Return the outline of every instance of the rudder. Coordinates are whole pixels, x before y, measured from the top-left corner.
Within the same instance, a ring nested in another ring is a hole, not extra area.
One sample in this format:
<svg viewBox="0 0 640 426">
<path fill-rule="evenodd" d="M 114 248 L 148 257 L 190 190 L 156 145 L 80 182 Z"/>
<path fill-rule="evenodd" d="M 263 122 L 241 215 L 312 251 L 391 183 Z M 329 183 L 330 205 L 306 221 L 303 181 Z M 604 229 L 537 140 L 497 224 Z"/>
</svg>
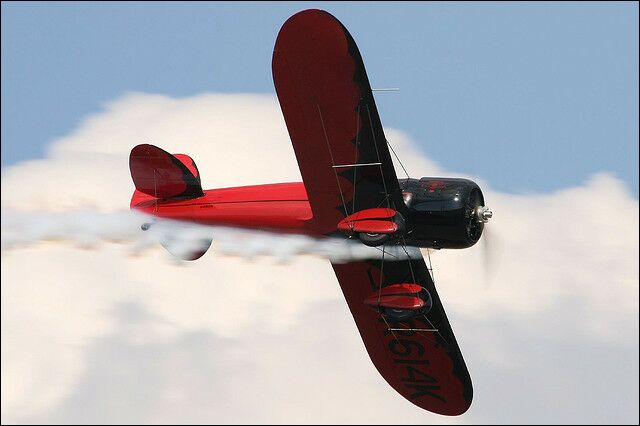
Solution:
<svg viewBox="0 0 640 426">
<path fill-rule="evenodd" d="M 159 199 L 178 198 L 196 198 L 204 195 L 201 185 L 200 176 L 195 162 L 188 156 L 184 154 L 173 155 L 155 146 L 148 144 L 141 144 L 133 148 L 130 154 L 129 161 L 130 171 L 136 190 Z"/>
</svg>

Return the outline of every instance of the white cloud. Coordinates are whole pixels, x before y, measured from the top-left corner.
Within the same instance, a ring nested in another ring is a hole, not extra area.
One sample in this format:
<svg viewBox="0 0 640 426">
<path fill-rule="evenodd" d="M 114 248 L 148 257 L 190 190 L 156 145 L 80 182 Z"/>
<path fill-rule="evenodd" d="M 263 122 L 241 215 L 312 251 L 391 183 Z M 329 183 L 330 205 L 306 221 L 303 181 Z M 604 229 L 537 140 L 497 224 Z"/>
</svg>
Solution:
<svg viewBox="0 0 640 426">
<path fill-rule="evenodd" d="M 422 411 L 398 396 L 382 379 L 369 361 L 329 263 L 319 258 L 297 257 L 285 265 L 263 257 L 252 261 L 220 256 L 213 250 L 195 263 L 171 263 L 160 249 L 132 259 L 128 246 L 104 244 L 91 251 L 47 242 L 2 254 L 2 422 L 202 422 L 210 423 L 283 422 L 287 423 L 354 422 L 487 422 L 498 423 L 549 422 L 638 423 L 638 203 L 619 180 L 603 172 L 582 185 L 547 194 L 518 195 L 498 193 L 482 182 L 485 198 L 496 214 L 490 226 L 493 255 L 487 259 L 482 242 L 469 250 L 437 252 L 432 257 L 437 285 L 474 380 L 474 403 L 466 415 L 452 420 Z M 299 173 L 277 101 L 272 96 L 208 94 L 182 99 L 136 93 L 119 98 L 79 125 L 71 134 L 53 142 L 48 158 L 21 163 L 2 171 L 2 208 L 60 211 L 79 208 L 114 211 L 127 207 L 133 188 L 126 160 L 131 146 L 150 141 L 170 151 L 187 153 L 197 161 L 205 188 L 299 180 Z M 400 131 L 388 129 L 386 134 L 412 175 L 455 175 L 420 155 L 409 138 Z M 486 280 L 483 264 L 487 260 L 494 272 Z"/>
</svg>

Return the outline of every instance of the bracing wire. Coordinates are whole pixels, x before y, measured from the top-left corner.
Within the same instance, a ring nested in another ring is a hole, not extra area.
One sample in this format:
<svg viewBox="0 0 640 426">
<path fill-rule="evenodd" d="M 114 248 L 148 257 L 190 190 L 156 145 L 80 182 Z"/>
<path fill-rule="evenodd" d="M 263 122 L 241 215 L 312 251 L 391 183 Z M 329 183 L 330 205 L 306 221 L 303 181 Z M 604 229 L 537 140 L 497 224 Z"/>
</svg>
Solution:
<svg viewBox="0 0 640 426">
<path fill-rule="evenodd" d="M 378 306 L 380 303 L 382 286 L 383 282 L 383 273 L 385 257 L 385 247 L 387 247 L 383 245 L 382 251 L 382 255 L 380 271 L 380 279 L 378 297 Z"/>
<path fill-rule="evenodd" d="M 408 179 L 410 179 L 410 176 L 407 171 L 400 159 L 398 155 L 396 153 L 391 144 L 388 140 L 386 140 L 387 144 L 391 150 L 401 167 L 405 173 Z"/>
</svg>

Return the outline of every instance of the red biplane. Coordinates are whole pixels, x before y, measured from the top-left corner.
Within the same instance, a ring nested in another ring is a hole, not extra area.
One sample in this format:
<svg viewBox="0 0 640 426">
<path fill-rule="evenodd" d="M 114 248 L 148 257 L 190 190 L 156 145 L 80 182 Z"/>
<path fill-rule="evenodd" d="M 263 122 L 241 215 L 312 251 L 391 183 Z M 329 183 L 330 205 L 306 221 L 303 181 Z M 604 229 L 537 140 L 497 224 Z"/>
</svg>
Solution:
<svg viewBox="0 0 640 426">
<path fill-rule="evenodd" d="M 398 179 L 360 53 L 351 35 L 335 17 L 322 10 L 304 10 L 288 19 L 279 32 L 273 53 L 272 68 L 275 87 L 304 182 L 202 190 L 198 167 L 188 155 L 170 153 L 151 145 L 137 145 L 130 153 L 130 170 L 136 189 L 131 202 L 131 208 L 160 217 L 214 225 L 225 225 L 320 236 L 348 236 L 380 249 L 382 258 L 333 264 L 334 270 L 370 357 L 377 369 L 390 385 L 411 402 L 427 410 L 444 415 L 460 415 L 470 408 L 473 384 L 424 258 L 412 255 L 403 260 L 384 258 L 385 249 L 391 245 L 436 248 L 465 248 L 476 244 L 491 213 L 485 206 L 482 190 L 471 180 L 446 178 Z"/>
</svg>

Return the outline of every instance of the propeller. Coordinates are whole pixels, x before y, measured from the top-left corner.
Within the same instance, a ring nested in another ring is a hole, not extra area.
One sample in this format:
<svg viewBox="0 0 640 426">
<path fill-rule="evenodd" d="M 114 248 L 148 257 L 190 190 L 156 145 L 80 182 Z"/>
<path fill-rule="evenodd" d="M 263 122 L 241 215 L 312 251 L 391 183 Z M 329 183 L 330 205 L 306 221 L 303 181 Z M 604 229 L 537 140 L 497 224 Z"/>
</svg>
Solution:
<svg viewBox="0 0 640 426">
<path fill-rule="evenodd" d="M 483 223 L 483 232 L 481 237 L 482 241 L 482 264 L 484 275 L 484 280 L 487 287 L 491 285 L 496 275 L 500 251 L 499 239 L 496 239 L 495 230 L 491 230 L 492 226 L 487 224 L 494 214 L 485 206 L 477 207 L 476 214 L 477 220 Z"/>
<path fill-rule="evenodd" d="M 485 286 L 489 287 L 495 278 L 500 249 L 499 244 L 499 240 L 497 239 L 494 231 L 490 231 L 491 225 L 487 226 L 488 222 L 493 216 L 493 212 L 485 206 L 480 206 L 478 202 L 475 209 L 475 216 L 482 229 L 482 265 L 484 276 Z M 474 158 L 478 158 L 477 145 L 473 143 L 474 155 L 469 157 L 471 161 L 471 169 L 475 178 L 480 178 L 477 172 L 477 165 Z"/>
</svg>

